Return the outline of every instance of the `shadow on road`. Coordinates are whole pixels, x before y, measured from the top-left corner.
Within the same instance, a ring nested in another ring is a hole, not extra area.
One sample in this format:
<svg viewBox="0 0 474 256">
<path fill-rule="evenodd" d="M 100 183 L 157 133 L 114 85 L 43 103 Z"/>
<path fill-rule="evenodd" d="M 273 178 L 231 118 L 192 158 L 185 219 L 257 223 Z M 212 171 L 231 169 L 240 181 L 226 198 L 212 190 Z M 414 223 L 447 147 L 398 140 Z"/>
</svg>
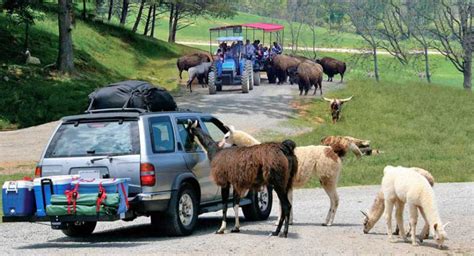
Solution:
<svg viewBox="0 0 474 256">
<path fill-rule="evenodd" d="M 65 249 L 70 248 L 94 248 L 99 247 L 104 248 L 111 248 L 134 247 L 144 245 L 150 242 L 179 239 L 183 239 L 183 237 L 170 237 L 161 232 L 149 224 L 137 224 L 118 228 L 96 232 L 87 237 L 81 238 L 74 238 L 66 236 L 51 240 L 47 242 L 34 244 L 18 247 L 15 249 L 24 249 L 28 250 L 33 249 L 61 248 Z M 246 222 L 245 219 L 241 218 L 242 227 L 241 234 L 263 236 L 267 236 L 276 228 L 267 221 L 255 222 Z M 212 234 L 219 228 L 222 220 L 218 217 L 199 217 L 196 229 L 192 235 L 193 237 Z M 246 229 L 246 223 L 257 225 L 268 225 L 268 230 L 256 230 Z M 228 220 L 228 233 L 234 224 L 234 218 L 230 217 Z M 289 234 L 289 238 L 295 238 L 296 234 Z"/>
</svg>

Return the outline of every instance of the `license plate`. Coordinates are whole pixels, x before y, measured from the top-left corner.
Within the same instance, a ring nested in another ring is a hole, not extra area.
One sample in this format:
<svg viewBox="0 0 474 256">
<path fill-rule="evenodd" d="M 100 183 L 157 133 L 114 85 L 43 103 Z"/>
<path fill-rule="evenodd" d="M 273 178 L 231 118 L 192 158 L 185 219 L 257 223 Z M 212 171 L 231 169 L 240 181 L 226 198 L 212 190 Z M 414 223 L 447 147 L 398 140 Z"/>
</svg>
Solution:
<svg viewBox="0 0 474 256">
<path fill-rule="evenodd" d="M 82 170 L 78 172 L 79 175 L 81 179 L 100 179 L 100 172 L 99 170 L 95 170 L 91 169 L 93 170 Z"/>
</svg>

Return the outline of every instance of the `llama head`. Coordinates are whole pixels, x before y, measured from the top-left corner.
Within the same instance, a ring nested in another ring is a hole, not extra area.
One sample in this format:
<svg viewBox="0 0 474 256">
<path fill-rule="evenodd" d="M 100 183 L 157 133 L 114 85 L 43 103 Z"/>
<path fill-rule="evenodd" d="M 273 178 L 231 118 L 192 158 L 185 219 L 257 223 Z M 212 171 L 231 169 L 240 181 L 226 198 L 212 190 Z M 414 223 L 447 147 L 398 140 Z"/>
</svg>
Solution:
<svg viewBox="0 0 474 256">
<path fill-rule="evenodd" d="M 225 148 L 233 146 L 235 144 L 234 141 L 234 134 L 235 130 L 234 126 L 230 125 L 229 126 L 225 125 L 225 127 L 228 131 L 224 136 L 222 140 L 219 142 L 218 146 L 221 148 Z"/>
<path fill-rule="evenodd" d="M 334 98 L 332 99 L 327 98 L 323 97 L 324 100 L 330 103 L 331 114 L 333 123 L 337 123 L 335 122 L 338 121 L 340 117 L 340 113 L 342 109 L 342 105 L 346 102 L 350 101 L 351 100 L 353 96 L 351 96 L 351 97 L 343 99 Z"/>
<path fill-rule="evenodd" d="M 443 247 L 444 241 L 447 240 L 447 234 L 445 230 L 444 229 L 449 223 L 449 222 L 444 225 L 439 225 L 441 224 L 436 223 L 433 225 L 434 231 L 434 237 L 435 241 L 440 249 L 444 248 Z"/>
<path fill-rule="evenodd" d="M 364 215 L 363 222 L 363 226 L 364 226 L 363 230 L 364 234 L 366 234 L 371 230 L 374 225 L 374 223 L 370 221 L 370 218 L 367 212 L 361 210 L 360 212 Z"/>
<path fill-rule="evenodd" d="M 194 139 L 198 132 L 197 129 L 199 129 L 198 125 L 198 121 L 197 120 L 193 121 L 189 119 L 188 119 L 187 123 L 186 130 L 190 137 L 190 141 L 194 141 Z"/>
</svg>

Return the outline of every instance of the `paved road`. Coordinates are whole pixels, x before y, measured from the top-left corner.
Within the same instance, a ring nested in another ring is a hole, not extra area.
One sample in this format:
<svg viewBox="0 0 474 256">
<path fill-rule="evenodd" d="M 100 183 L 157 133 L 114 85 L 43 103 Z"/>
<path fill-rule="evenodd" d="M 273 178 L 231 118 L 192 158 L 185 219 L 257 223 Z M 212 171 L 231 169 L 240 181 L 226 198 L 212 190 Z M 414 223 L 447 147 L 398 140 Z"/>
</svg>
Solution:
<svg viewBox="0 0 474 256">
<path fill-rule="evenodd" d="M 0 224 L 0 254 L 5 255 L 156 255 L 194 254 L 199 255 L 287 255 L 328 254 L 332 255 L 377 254 L 381 253 L 402 255 L 409 254 L 452 254 L 457 253 L 474 254 L 474 183 L 452 183 L 448 184 L 438 184 L 434 187 L 442 220 L 451 222 L 446 229 L 449 237 L 447 250 L 437 250 L 432 239 L 426 240 L 422 245 L 415 247 L 401 241 L 397 243 L 389 243 L 384 233 L 385 227 L 382 219 L 369 234 L 362 234 L 362 216 L 358 210 L 368 208 L 371 204 L 379 186 L 352 187 L 339 189 L 341 199 L 334 226 L 330 227 L 321 226 L 330 202 L 322 189 L 296 189 L 294 198 L 295 222 L 290 228 L 288 238 L 268 237 L 276 218 L 275 206 L 269 220 L 257 222 L 242 222 L 241 234 L 228 233 L 223 235 L 214 234 L 220 223 L 220 212 L 207 214 L 200 216 L 197 231 L 190 237 L 165 237 L 155 233 L 149 224 L 149 219 L 144 217 L 131 222 L 100 223 L 92 236 L 85 239 L 73 239 L 66 237 L 59 231 L 51 230 L 49 226 L 29 223 Z M 233 211 L 229 210 L 229 218 L 233 220 Z M 278 204 L 278 200 L 274 198 L 274 205 Z M 231 220 L 229 227 L 234 224 Z"/>
</svg>

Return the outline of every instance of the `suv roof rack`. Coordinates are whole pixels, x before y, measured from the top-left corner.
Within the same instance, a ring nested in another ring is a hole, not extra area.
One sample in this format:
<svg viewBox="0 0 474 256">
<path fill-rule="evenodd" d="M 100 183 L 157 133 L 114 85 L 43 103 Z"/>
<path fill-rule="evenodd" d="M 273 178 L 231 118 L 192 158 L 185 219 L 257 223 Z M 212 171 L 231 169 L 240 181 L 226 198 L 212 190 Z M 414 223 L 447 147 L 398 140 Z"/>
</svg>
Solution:
<svg viewBox="0 0 474 256">
<path fill-rule="evenodd" d="M 137 108 L 109 108 L 105 109 L 102 109 L 86 110 L 85 113 L 89 113 L 90 114 L 95 113 L 99 113 L 118 112 L 133 112 L 142 113 L 149 112 L 145 109 Z"/>
</svg>

